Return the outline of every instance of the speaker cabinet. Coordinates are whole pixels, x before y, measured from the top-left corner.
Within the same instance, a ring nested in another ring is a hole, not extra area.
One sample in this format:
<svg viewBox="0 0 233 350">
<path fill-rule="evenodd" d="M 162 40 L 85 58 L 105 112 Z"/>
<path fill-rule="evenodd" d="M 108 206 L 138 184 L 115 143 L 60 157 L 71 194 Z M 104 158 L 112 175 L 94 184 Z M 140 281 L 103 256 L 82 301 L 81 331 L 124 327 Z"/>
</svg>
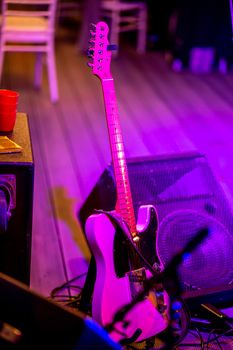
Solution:
<svg viewBox="0 0 233 350">
<path fill-rule="evenodd" d="M 179 274 L 183 287 L 186 291 L 215 286 L 231 284 L 233 280 L 232 260 L 233 256 L 233 221 L 232 210 L 221 187 L 217 181 L 204 155 L 197 153 L 185 153 L 158 157 L 128 160 L 128 169 L 135 212 L 137 215 L 138 209 L 141 205 L 150 204 L 154 205 L 157 211 L 159 224 L 158 233 L 157 250 L 165 267 L 170 260 L 200 229 L 208 227 L 210 231 L 208 238 L 179 266 Z M 113 210 L 116 202 L 116 195 L 113 170 L 109 165 L 103 173 L 78 213 L 83 229 L 88 216 L 92 213 L 94 209 Z"/>
<path fill-rule="evenodd" d="M 7 136 L 22 147 L 22 152 L 18 153 L 0 154 L 0 271 L 10 276 L 27 284 L 30 282 L 30 268 L 31 246 L 32 215 L 33 193 L 34 167 L 27 116 L 22 113 L 18 113 L 15 127 L 12 133 L 3 135 Z M 5 195 L 7 206 L 6 211 L 4 205 L 4 195 Z"/>
</svg>

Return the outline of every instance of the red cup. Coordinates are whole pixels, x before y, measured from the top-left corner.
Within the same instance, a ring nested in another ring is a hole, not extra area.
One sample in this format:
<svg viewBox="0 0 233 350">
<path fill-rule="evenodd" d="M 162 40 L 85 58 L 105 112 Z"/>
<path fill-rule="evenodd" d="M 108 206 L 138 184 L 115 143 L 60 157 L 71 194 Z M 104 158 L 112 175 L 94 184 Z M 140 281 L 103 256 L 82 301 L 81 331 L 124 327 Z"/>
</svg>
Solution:
<svg viewBox="0 0 233 350">
<path fill-rule="evenodd" d="M 0 113 L 9 112 L 16 112 L 17 110 L 17 106 L 15 104 L 9 105 L 11 104 L 5 104 L 0 102 Z"/>
<path fill-rule="evenodd" d="M 17 109 L 19 94 L 18 92 L 10 90 L 2 89 L 0 89 L 0 132 L 9 132 L 13 130 L 15 125 Z"/>
<path fill-rule="evenodd" d="M 16 112 L 5 112 L 0 113 L 0 132 L 9 132 L 13 131 L 15 125 L 16 117 Z"/>
</svg>

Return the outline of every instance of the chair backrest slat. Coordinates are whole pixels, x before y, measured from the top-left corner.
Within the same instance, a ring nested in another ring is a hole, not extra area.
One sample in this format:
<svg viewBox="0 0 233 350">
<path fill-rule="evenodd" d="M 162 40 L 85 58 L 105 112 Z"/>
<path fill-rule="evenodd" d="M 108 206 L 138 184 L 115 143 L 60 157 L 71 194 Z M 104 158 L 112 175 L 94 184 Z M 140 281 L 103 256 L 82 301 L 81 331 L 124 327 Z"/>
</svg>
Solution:
<svg viewBox="0 0 233 350">
<path fill-rule="evenodd" d="M 49 12 L 51 11 L 24 11 L 8 10 L 6 13 L 7 16 L 11 16 L 26 17 L 49 17 L 51 13 Z"/>
<path fill-rule="evenodd" d="M 48 31 L 54 30 L 57 0 L 2 0 L 2 25 L 3 31 L 6 22 L 5 19 L 12 16 L 17 17 L 45 17 L 48 21 Z"/>
<path fill-rule="evenodd" d="M 26 4 L 37 5 L 46 5 L 46 4 L 48 5 L 56 2 L 57 1 L 49 0 L 5 0 L 3 1 L 7 4 L 13 4 L 22 5 Z"/>
</svg>

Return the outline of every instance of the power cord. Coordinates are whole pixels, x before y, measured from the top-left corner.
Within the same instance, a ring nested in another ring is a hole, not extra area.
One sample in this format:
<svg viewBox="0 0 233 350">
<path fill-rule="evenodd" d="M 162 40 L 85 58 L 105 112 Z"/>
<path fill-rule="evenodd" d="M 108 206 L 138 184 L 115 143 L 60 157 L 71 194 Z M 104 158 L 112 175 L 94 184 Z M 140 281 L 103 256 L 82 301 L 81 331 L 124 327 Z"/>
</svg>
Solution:
<svg viewBox="0 0 233 350">
<path fill-rule="evenodd" d="M 229 336 L 233 337 L 233 329 L 233 328 L 231 324 L 231 320 L 229 317 L 230 322 L 226 325 L 230 328 L 224 331 L 223 327 L 225 327 L 224 323 L 218 323 L 218 328 L 214 328 L 210 331 L 208 333 L 204 330 L 203 329 L 201 330 L 197 328 L 199 327 L 195 327 L 195 334 L 192 330 L 187 333 L 195 336 L 196 333 L 200 341 L 198 344 L 187 342 L 179 343 L 179 347 L 175 349 L 179 349 L 183 347 L 197 347 L 202 349 L 203 350 L 207 350 L 209 349 L 211 345 L 215 344 L 220 349 L 224 349 L 224 345 L 226 345 L 225 341 L 223 345 L 221 342 L 221 338 L 225 337 L 226 336 L 230 337 Z M 222 311 L 219 310 L 214 307 L 213 306 L 214 314 L 222 314 Z M 208 336 L 206 340 L 204 340 L 204 336 Z M 208 303 L 208 308 L 209 310 L 210 306 Z M 216 334 L 217 332 L 221 334 Z M 232 339 L 231 341 L 233 342 L 233 338 Z M 229 342 L 226 343 L 229 344 Z M 227 317 L 225 314 L 224 315 Z"/>
<path fill-rule="evenodd" d="M 87 273 L 85 272 L 67 281 L 59 286 L 54 288 L 50 293 L 50 294 L 49 298 L 63 304 L 63 305 L 74 308 L 79 308 L 80 298 L 81 300 L 82 287 L 75 285 L 74 282 L 80 279 L 85 276 L 86 276 Z M 75 295 L 72 295 L 72 289 L 75 293 Z"/>
</svg>

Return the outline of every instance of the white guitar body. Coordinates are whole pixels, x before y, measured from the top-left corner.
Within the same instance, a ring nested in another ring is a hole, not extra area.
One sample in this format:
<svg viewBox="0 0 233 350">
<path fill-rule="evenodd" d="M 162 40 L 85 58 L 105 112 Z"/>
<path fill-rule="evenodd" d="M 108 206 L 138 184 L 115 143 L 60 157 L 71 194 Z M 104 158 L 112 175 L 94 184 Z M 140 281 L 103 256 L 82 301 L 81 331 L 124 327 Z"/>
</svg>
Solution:
<svg viewBox="0 0 233 350">
<path fill-rule="evenodd" d="M 116 230 L 115 226 L 107 215 L 103 213 L 92 215 L 87 219 L 86 226 L 86 235 L 96 262 L 96 269 L 97 273 L 94 290 L 92 304 L 92 316 L 100 325 L 104 326 L 111 322 L 116 312 L 124 306 L 132 301 L 132 297 L 129 278 L 127 274 L 125 277 L 120 278 L 116 277 L 113 252 L 114 252 L 114 241 Z M 142 341 L 155 335 L 166 329 L 168 323 L 167 310 L 161 314 L 156 307 L 156 297 L 148 297 L 137 305 L 125 316 L 124 321 L 116 324 L 116 331 L 112 331 L 110 334 L 115 341 L 119 341 L 125 338 L 131 338 L 137 329 L 142 331 L 136 342 Z M 146 230 L 150 221 L 149 216 L 151 206 L 144 206 L 139 209 L 139 214 L 138 231 L 142 231 Z M 166 292 L 164 292 L 164 303 L 168 306 L 168 298 Z M 143 217 L 143 222 L 140 221 Z M 147 277 L 150 277 L 148 272 Z"/>
</svg>

